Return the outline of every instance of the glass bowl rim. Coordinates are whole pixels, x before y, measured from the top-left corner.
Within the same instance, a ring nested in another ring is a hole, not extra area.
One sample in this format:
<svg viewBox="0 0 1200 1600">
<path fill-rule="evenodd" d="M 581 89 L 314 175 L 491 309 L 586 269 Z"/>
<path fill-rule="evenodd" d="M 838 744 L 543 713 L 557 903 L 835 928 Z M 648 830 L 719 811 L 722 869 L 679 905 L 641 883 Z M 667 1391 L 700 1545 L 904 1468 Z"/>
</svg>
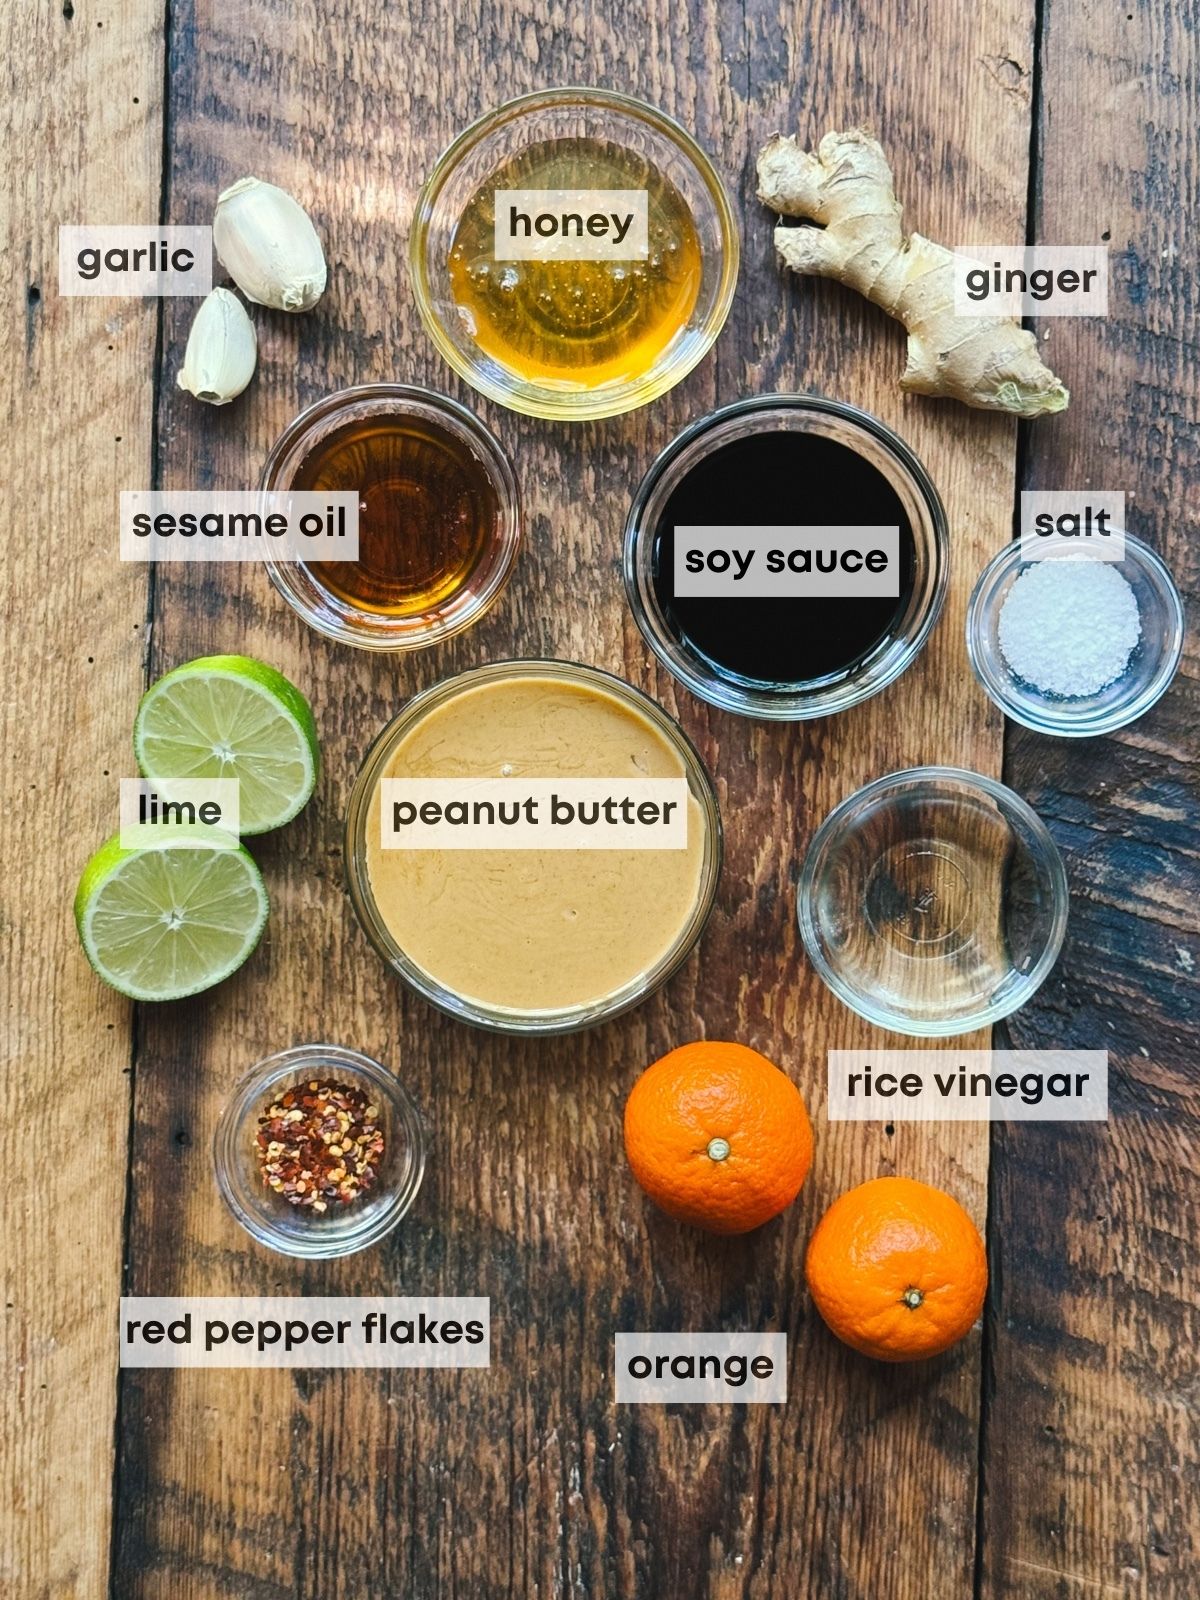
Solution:
<svg viewBox="0 0 1200 1600">
<path fill-rule="evenodd" d="M 427 1157 L 427 1140 L 420 1109 L 394 1072 L 374 1058 L 351 1047 L 309 1041 L 277 1051 L 259 1060 L 238 1080 L 221 1109 L 214 1130 L 212 1148 L 217 1187 L 231 1215 L 258 1243 L 283 1255 L 306 1260 L 334 1259 L 356 1253 L 381 1241 L 397 1226 L 414 1204 L 423 1181 Z M 247 1127 L 247 1119 L 266 1090 L 296 1073 L 307 1061 L 364 1075 L 385 1097 L 404 1129 L 406 1140 L 405 1168 L 391 1190 L 390 1199 L 361 1227 L 336 1237 L 314 1225 L 311 1240 L 288 1235 L 245 1208 L 230 1179 L 234 1141 Z"/>
<path fill-rule="evenodd" d="M 1041 715 L 1010 696 L 1007 678 L 1001 679 L 986 663 L 982 641 L 1002 582 L 1018 567 L 1033 564 L 1023 556 L 1021 539 L 1013 540 L 989 559 L 977 578 L 968 601 L 965 622 L 966 647 L 976 681 L 993 702 L 1009 719 L 1033 731 L 1057 737 L 1076 738 L 1098 737 L 1130 724 L 1150 710 L 1170 688 L 1182 658 L 1185 624 L 1182 598 L 1170 571 L 1158 553 L 1137 536 L 1123 530 L 1126 551 L 1162 600 L 1170 618 L 1170 626 L 1157 667 L 1141 691 L 1100 711 L 1067 720 L 1054 712 L 1054 702 L 1049 702 Z M 1064 550 L 1040 559 L 1085 558 L 1085 551 Z M 1063 701 L 1064 708 L 1075 702 Z"/>
<path fill-rule="evenodd" d="M 684 379 L 711 350 L 725 324 L 735 295 L 740 263 L 740 233 L 724 179 L 697 140 L 675 117 L 642 99 L 597 85 L 578 84 L 531 91 L 505 100 L 474 119 L 442 151 L 419 190 L 413 208 L 408 245 L 408 265 L 419 317 L 436 350 L 455 372 L 477 392 L 512 411 L 550 421 L 589 422 L 621 415 L 653 402 Z M 587 392 L 564 394 L 529 383 L 524 390 L 491 379 L 465 357 L 447 334 L 434 306 L 425 255 L 429 227 L 437 197 L 464 156 L 491 132 L 530 113 L 559 105 L 597 107 L 653 127 L 678 149 L 696 171 L 713 202 L 721 231 L 720 274 L 712 308 L 704 321 L 696 347 L 631 394 L 628 386 L 606 392 L 606 399 L 588 403 Z"/>
<path fill-rule="evenodd" d="M 415 993 L 450 1017 L 488 1032 L 517 1037 L 557 1037 L 603 1024 L 635 1008 L 672 978 L 690 957 L 705 929 L 716 900 L 724 853 L 723 829 L 715 784 L 695 745 L 680 724 L 646 692 L 606 669 L 577 661 L 532 656 L 488 662 L 442 678 L 409 699 L 372 740 L 365 753 L 347 800 L 344 828 L 344 867 L 348 892 L 358 924 L 380 958 Z M 459 995 L 424 972 L 381 927 L 365 866 L 366 829 L 371 792 L 394 741 L 430 708 L 471 683 L 523 674 L 576 677 L 633 704 L 679 750 L 690 791 L 698 800 L 705 820 L 705 844 L 698 897 L 679 938 L 644 981 L 606 1000 L 544 1012 L 511 1010 Z"/>
<path fill-rule="evenodd" d="M 725 711 L 757 720 L 800 722 L 831 716 L 874 697 L 902 677 L 924 648 L 943 610 L 949 586 L 949 523 L 941 498 L 928 470 L 908 444 L 881 419 L 851 403 L 812 393 L 784 391 L 743 397 L 707 413 L 684 428 L 654 458 L 637 487 L 626 518 L 622 567 L 627 599 L 644 640 L 671 675 L 698 698 Z M 650 498 L 677 457 L 706 434 L 739 417 L 772 411 L 826 415 L 871 434 L 897 461 L 929 514 L 934 569 L 928 601 L 915 627 L 885 671 L 874 682 L 852 677 L 814 696 L 793 690 L 779 693 L 738 687 L 701 671 L 658 623 L 643 591 L 650 591 L 649 570 L 653 532 L 642 521 Z"/>
<path fill-rule="evenodd" d="M 797 919 L 803 947 L 819 977 L 851 1011 L 874 1025 L 913 1037 L 950 1037 L 968 1033 L 1001 1020 L 1023 1006 L 1041 986 L 1060 956 L 1069 917 L 1069 888 L 1063 859 L 1044 821 L 1024 798 L 999 780 L 968 769 L 944 765 L 924 765 L 884 774 L 852 792 L 832 808 L 815 832 L 807 849 L 797 887 Z M 813 906 L 818 865 L 832 838 L 856 807 L 903 785 L 953 783 L 991 798 L 1003 811 L 1013 811 L 1032 834 L 1035 858 L 1048 877 L 1051 923 L 1043 949 L 1029 972 L 1020 974 L 1015 996 L 977 1009 L 960 1018 L 918 1023 L 881 1005 L 876 1006 L 839 976 L 824 954 Z"/>
<path fill-rule="evenodd" d="M 497 493 L 499 558 L 492 582 L 451 622 L 428 626 L 418 635 L 410 637 L 388 633 L 386 620 L 373 616 L 371 633 L 350 621 L 325 616 L 313 610 L 293 588 L 290 569 L 297 563 L 282 562 L 268 554 L 264 561 L 270 582 L 291 608 L 313 630 L 340 643 L 373 652 L 406 653 L 442 643 L 481 621 L 502 593 L 511 576 L 524 539 L 523 504 L 519 485 L 510 457 L 485 421 L 457 399 L 422 385 L 380 381 L 352 385 L 321 396 L 298 412 L 274 440 L 260 473 L 259 493 L 270 491 L 274 474 L 311 429 L 327 416 L 366 402 L 392 403 L 399 414 L 404 404 L 422 406 L 460 430 L 478 450 Z"/>
</svg>

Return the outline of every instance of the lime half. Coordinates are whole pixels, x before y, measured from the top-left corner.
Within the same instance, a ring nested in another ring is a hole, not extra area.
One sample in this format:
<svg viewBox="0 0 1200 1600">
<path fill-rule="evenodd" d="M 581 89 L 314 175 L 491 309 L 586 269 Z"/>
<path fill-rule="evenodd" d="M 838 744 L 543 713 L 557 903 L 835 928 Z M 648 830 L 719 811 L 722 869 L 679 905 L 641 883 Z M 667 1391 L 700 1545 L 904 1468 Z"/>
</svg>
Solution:
<svg viewBox="0 0 1200 1600">
<path fill-rule="evenodd" d="M 315 789 L 320 751 L 312 710 L 302 693 L 275 668 L 249 657 L 229 655 L 198 658 L 169 671 L 144 693 L 134 725 L 134 752 L 142 775 L 165 784 L 169 779 L 236 778 L 239 782 L 240 833 L 247 835 L 262 833 L 286 824 L 302 809 Z"/>
<path fill-rule="evenodd" d="M 122 849 L 117 836 L 109 840 L 89 861 L 80 880 L 74 903 L 76 923 L 86 956 L 102 979 L 123 994 L 137 1000 L 160 1001 L 182 998 L 210 988 L 235 972 L 255 948 L 267 919 L 268 898 L 260 872 L 245 848 L 182 847 L 166 843 L 139 849 Z"/>
</svg>

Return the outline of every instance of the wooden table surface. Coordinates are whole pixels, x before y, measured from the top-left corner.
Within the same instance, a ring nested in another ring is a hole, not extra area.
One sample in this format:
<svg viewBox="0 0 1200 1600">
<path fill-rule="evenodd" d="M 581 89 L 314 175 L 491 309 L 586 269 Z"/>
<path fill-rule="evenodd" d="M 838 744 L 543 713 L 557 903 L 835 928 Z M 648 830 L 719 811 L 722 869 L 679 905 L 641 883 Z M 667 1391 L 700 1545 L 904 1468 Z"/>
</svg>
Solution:
<svg viewBox="0 0 1200 1600">
<path fill-rule="evenodd" d="M 367 4 L 362 0 L 16 0 L 3 13 L 8 410 L 0 456 L 6 522 L 3 733 L 7 778 L 0 920 L 5 946 L 5 1398 L 0 1443 L 0 1594 L 13 1600 L 322 1600 L 619 1597 L 623 1600 L 1058 1600 L 1198 1594 L 1197 1084 L 1200 852 L 1196 776 L 1200 351 L 1196 345 L 1197 0 L 947 0 L 937 5 L 628 0 Z M 508 654 L 574 657 L 621 672 L 677 713 L 715 773 L 729 841 L 718 906 L 698 953 L 666 990 L 621 1021 L 574 1039 L 520 1044 L 461 1029 L 400 988 L 365 943 L 342 887 L 341 816 L 364 747 L 411 693 L 453 671 Z M 616 421 L 572 428 L 521 418 L 465 393 L 420 331 L 403 257 L 414 196 L 438 151 L 477 114 L 526 89 L 588 80 L 636 93 L 683 119 L 711 154 L 735 197 L 745 246 L 737 299 L 714 354 L 664 400 Z M 929 648 L 897 687 L 826 723 L 770 727 L 715 713 L 676 687 L 651 659 L 622 598 L 618 546 L 629 495 L 659 448 L 713 405 L 772 390 L 814 390 L 866 406 L 904 434 L 940 485 L 952 525 L 952 593 Z M 1109 1050 L 1112 1112 L 1108 1125 L 829 1125 L 824 1114 L 825 1051 L 882 1042 L 826 992 L 797 948 L 793 885 L 808 836 L 833 805 L 870 777 L 931 760 L 1004 775 L 1044 816 L 1066 860 L 1073 898 L 1068 946 L 1045 987 L 996 1042 Z M 319 639 L 282 605 L 259 567 L 134 567 L 116 559 L 121 487 L 252 487 L 270 443 L 302 403 L 371 378 L 426 383 L 472 403 L 512 453 L 527 505 L 527 542 L 514 583 L 482 627 L 418 657 L 374 659 Z M 238 977 L 192 1003 L 132 1008 L 94 980 L 76 944 L 69 903 L 83 861 L 115 825 L 117 777 L 133 772 L 128 733 L 141 687 L 177 661 L 209 651 L 247 651 L 280 665 L 313 700 L 325 757 L 316 801 L 285 833 L 255 843 L 274 904 L 266 941 Z M 1044 322 L 1046 351 L 1074 395 L 1068 414 L 1029 426 L 899 394 L 902 330 L 838 286 L 782 279 L 754 187 L 754 151 L 777 128 L 805 137 L 858 122 L 889 148 L 909 224 L 947 242 L 1109 243 L 1113 278 L 1109 318 Z M 970 678 L 962 636 L 965 601 L 980 565 L 1010 536 L 1019 489 L 1091 485 L 1125 489 L 1131 528 L 1163 553 L 1192 602 L 1184 664 L 1173 691 L 1145 720 L 1107 740 L 1055 742 L 1006 727 Z M 427 1181 L 412 1216 L 381 1248 L 336 1264 L 299 1265 L 254 1247 L 219 1202 L 209 1153 L 215 1117 L 233 1082 L 264 1053 L 317 1036 L 354 1045 L 399 1068 L 433 1130 Z M 60 299 L 55 275 L 60 222 L 209 222 L 217 190 L 247 171 L 278 181 L 308 203 L 328 248 L 331 287 L 311 316 L 261 316 L 258 380 L 235 406 L 205 410 L 174 386 L 193 301 Z M 720 1242 L 677 1227 L 641 1201 L 621 1152 L 620 1107 L 639 1070 L 670 1046 L 699 1036 L 739 1038 L 781 1061 L 813 1107 L 818 1150 L 812 1179 L 783 1219 L 745 1238 Z M 488 1294 L 493 1304 L 493 1366 L 484 1372 L 118 1372 L 114 1318 L 118 1294 Z M 896 1170 L 951 1188 L 986 1226 L 992 1276 L 984 1324 L 943 1359 L 899 1370 L 861 1360 L 827 1334 L 803 1289 L 803 1247 L 823 1207 L 846 1186 Z M 614 1330 L 786 1330 L 791 1394 L 786 1407 L 615 1408 L 611 1393 Z"/>
</svg>

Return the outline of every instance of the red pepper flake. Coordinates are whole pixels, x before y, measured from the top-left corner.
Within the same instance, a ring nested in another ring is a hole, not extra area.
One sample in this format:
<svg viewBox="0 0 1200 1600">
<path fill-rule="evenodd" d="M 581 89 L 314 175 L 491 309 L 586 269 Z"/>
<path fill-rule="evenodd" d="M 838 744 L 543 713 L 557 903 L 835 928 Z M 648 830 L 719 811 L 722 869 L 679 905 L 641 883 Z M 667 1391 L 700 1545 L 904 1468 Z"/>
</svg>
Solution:
<svg viewBox="0 0 1200 1600">
<path fill-rule="evenodd" d="M 379 1109 L 364 1090 L 353 1084 L 315 1079 L 289 1089 L 266 1107 L 257 1120 L 256 1149 L 265 1185 L 282 1195 L 292 1205 L 308 1207 L 319 1214 L 325 1212 L 332 1201 L 347 1206 L 371 1188 L 376 1180 L 386 1144 L 378 1123 Z"/>
</svg>

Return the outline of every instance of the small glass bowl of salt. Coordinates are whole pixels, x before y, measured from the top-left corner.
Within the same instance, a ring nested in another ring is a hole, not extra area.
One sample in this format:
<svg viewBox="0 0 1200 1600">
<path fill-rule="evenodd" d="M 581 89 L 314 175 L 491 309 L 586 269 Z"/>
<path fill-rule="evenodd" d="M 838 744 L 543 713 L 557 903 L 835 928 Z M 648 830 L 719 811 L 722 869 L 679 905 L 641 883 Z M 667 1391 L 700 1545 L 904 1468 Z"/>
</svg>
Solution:
<svg viewBox="0 0 1200 1600">
<path fill-rule="evenodd" d="M 992 558 L 978 580 L 968 606 L 966 633 L 970 661 L 981 686 L 1008 717 L 1036 731 L 1066 737 L 1089 737 L 1107 733 L 1140 717 L 1164 694 L 1178 668 L 1183 642 L 1183 608 L 1171 575 L 1152 549 L 1131 534 L 1124 534 L 1124 558 L 1114 562 L 1058 542 L 1031 560 L 1018 540 Z"/>
</svg>

